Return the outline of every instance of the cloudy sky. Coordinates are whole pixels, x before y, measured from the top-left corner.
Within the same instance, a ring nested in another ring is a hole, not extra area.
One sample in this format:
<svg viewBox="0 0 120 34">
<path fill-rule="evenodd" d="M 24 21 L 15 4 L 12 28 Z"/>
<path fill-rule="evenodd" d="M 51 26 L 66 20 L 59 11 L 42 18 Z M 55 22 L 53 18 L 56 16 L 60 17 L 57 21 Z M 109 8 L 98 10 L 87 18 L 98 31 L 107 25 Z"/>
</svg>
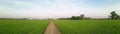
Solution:
<svg viewBox="0 0 120 34">
<path fill-rule="evenodd" d="M 47 18 L 57 18 L 64 17 L 79 16 L 80 14 L 84 14 L 86 17 L 99 18 L 104 18 L 108 17 L 108 16 L 111 11 L 116 11 L 119 15 L 120 13 L 120 0 L 0 0 L 0 18 L 25 18 L 23 17 L 28 18 L 42 18 L 40 19 Z"/>
</svg>

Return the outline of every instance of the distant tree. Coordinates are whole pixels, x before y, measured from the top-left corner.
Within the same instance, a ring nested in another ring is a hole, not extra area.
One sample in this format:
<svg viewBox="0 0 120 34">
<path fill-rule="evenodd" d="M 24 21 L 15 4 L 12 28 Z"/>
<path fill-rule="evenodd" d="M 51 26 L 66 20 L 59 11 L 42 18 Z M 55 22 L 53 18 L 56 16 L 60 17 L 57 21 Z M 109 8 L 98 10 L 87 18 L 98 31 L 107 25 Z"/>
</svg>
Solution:
<svg viewBox="0 0 120 34">
<path fill-rule="evenodd" d="M 120 15 L 119 14 L 118 19 L 120 19 Z"/>
<path fill-rule="evenodd" d="M 120 16 L 117 14 L 115 19 L 119 19 Z"/>
<path fill-rule="evenodd" d="M 80 19 L 84 19 L 85 15 L 84 17 L 84 14 L 81 14 L 80 17 Z"/>
<path fill-rule="evenodd" d="M 78 16 L 77 15 L 76 20 L 80 20 L 80 16 Z"/>
<path fill-rule="evenodd" d="M 72 20 L 76 20 L 77 19 L 76 16 L 72 16 L 71 18 Z"/>
<path fill-rule="evenodd" d="M 119 17 L 119 15 L 114 11 L 112 11 L 111 14 L 111 19 L 118 19 Z"/>
<path fill-rule="evenodd" d="M 90 17 L 85 17 L 84 19 L 90 20 L 92 18 Z"/>
</svg>

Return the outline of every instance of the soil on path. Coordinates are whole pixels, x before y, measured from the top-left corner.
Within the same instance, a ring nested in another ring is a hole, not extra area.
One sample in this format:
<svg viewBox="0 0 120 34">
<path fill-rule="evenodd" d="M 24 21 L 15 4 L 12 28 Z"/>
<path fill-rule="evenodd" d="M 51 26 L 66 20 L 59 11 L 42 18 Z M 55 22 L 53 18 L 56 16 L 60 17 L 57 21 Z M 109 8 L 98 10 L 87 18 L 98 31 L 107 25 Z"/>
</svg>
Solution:
<svg viewBox="0 0 120 34">
<path fill-rule="evenodd" d="M 45 34 L 61 34 L 61 33 L 55 25 L 52 20 L 51 20 L 44 33 Z"/>
</svg>

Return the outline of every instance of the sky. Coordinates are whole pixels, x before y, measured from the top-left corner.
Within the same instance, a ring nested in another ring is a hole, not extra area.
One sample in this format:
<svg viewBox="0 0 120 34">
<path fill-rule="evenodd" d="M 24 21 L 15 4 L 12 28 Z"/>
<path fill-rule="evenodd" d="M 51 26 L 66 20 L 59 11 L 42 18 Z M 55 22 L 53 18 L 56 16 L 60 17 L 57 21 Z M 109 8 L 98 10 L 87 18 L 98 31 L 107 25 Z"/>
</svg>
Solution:
<svg viewBox="0 0 120 34">
<path fill-rule="evenodd" d="M 0 18 L 37 18 L 41 19 L 52 18 L 65 18 L 73 16 L 80 16 L 78 15 L 83 14 L 87 17 L 98 18 L 107 18 L 111 11 L 116 11 L 120 16 L 120 0 L 0 0 Z"/>
</svg>

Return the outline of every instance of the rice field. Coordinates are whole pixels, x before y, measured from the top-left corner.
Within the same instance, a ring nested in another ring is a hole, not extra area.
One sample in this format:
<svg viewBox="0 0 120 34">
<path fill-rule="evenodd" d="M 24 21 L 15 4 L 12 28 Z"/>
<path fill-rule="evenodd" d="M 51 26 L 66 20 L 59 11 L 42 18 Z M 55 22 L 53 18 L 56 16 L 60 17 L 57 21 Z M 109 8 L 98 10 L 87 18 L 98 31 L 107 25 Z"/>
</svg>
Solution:
<svg viewBox="0 0 120 34">
<path fill-rule="evenodd" d="M 120 34 L 120 20 L 55 20 L 54 22 L 61 32 L 63 34 Z"/>
<path fill-rule="evenodd" d="M 62 34 L 120 34 L 120 20 L 54 20 L 55 25 L 56 25 Z M 43 34 L 46 28 L 49 23 L 49 20 L 0 20 L 0 34 Z"/>
<path fill-rule="evenodd" d="M 0 20 L 0 34 L 43 34 L 49 22 L 48 20 Z"/>
</svg>

